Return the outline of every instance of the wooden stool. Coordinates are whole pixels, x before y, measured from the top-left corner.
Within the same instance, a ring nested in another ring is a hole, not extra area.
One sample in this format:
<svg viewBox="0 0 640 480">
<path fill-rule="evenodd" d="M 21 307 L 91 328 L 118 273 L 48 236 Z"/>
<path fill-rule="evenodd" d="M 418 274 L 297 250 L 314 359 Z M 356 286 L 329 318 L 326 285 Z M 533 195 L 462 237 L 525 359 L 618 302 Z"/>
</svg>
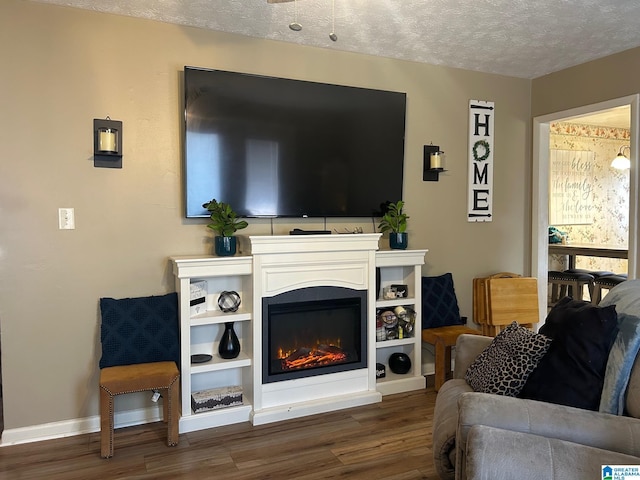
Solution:
<svg viewBox="0 0 640 480">
<path fill-rule="evenodd" d="M 571 294 L 575 300 L 583 300 L 583 288 L 586 284 L 592 298 L 593 296 L 594 275 L 583 273 L 577 273 L 554 271 L 548 271 L 548 283 L 552 285 L 549 307 L 553 306 L 562 298 L 567 295 Z"/>
<path fill-rule="evenodd" d="M 565 273 L 569 273 L 588 274 L 594 276 L 594 278 L 598 278 L 604 276 L 615 275 L 615 273 L 610 271 L 594 270 L 582 269 L 576 268 L 572 268 L 574 269 L 570 269 L 564 270 Z"/>
<path fill-rule="evenodd" d="M 588 274 L 594 276 L 594 283 L 589 287 L 590 298 L 593 303 L 593 298 L 595 290 L 595 281 L 602 277 L 608 276 L 615 275 L 615 273 L 610 271 L 596 270 L 581 269 L 577 268 L 570 269 L 564 270 L 564 274 L 565 273 Z M 568 295 L 571 295 L 571 292 L 567 292 Z"/>
<path fill-rule="evenodd" d="M 463 334 L 475 334 L 479 335 L 482 333 L 477 330 L 469 328 L 463 325 L 448 326 L 432 328 L 422 330 L 422 340 L 435 346 L 435 389 L 437 392 L 447 379 L 451 372 L 451 352 L 452 346 L 455 346 L 457 338 Z"/>
<path fill-rule="evenodd" d="M 179 372 L 174 361 L 167 361 L 108 367 L 101 369 L 100 376 L 101 457 L 106 458 L 112 457 L 114 452 L 114 396 L 128 393 L 157 390 L 164 391 L 163 400 L 163 420 L 168 424 L 167 441 L 167 446 L 174 446 L 178 444 L 179 432 Z"/>
<path fill-rule="evenodd" d="M 627 280 L 628 278 L 627 274 L 614 274 L 610 275 L 602 276 L 596 278 L 594 281 L 594 291 L 592 297 L 592 302 L 595 306 L 601 301 L 602 297 L 602 289 L 610 290 L 617 285 Z"/>
</svg>

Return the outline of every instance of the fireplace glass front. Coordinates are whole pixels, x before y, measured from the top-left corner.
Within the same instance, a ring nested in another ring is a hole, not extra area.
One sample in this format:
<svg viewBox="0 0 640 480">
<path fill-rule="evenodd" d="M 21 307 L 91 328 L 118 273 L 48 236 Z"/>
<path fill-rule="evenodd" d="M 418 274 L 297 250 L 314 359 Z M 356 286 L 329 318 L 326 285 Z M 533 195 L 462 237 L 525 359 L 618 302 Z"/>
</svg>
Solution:
<svg viewBox="0 0 640 480">
<path fill-rule="evenodd" d="M 339 287 L 310 287 L 263 299 L 263 383 L 268 383 L 310 376 L 362 368 L 366 368 L 366 304 L 367 292 Z"/>
</svg>

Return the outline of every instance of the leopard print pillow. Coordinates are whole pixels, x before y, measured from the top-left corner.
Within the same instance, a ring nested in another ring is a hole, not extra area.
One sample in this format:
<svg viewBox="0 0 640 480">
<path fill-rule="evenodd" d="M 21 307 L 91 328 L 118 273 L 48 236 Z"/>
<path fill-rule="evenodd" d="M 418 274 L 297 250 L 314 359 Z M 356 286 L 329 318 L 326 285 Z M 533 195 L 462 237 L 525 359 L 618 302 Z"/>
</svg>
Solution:
<svg viewBox="0 0 640 480">
<path fill-rule="evenodd" d="M 535 333 L 513 322 L 497 335 L 493 340 L 469 367 L 464 378 L 474 391 L 509 396 L 517 396 L 524 386 L 529 376 L 549 349 L 552 339 L 541 334 Z"/>
</svg>

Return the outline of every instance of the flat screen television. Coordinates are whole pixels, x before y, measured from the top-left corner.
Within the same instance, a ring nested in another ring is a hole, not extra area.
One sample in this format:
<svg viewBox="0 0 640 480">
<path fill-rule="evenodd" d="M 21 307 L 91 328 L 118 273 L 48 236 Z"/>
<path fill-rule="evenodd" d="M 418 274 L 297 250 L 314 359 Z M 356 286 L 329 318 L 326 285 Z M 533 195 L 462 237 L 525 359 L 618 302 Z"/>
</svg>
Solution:
<svg viewBox="0 0 640 480">
<path fill-rule="evenodd" d="M 184 68 L 185 113 L 184 172 L 187 217 L 208 217 L 208 212 L 201 206 L 212 199 L 229 203 L 239 215 L 249 217 L 358 217 L 379 216 L 386 202 L 402 199 L 406 95 L 402 93 L 189 67 Z"/>
</svg>

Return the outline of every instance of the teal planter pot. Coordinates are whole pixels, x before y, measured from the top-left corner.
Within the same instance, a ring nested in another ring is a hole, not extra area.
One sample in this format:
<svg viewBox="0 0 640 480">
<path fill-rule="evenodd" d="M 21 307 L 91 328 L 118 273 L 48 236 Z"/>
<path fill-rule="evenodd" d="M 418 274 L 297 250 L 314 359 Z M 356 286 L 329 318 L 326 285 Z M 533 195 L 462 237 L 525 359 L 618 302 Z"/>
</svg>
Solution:
<svg viewBox="0 0 640 480">
<path fill-rule="evenodd" d="M 408 245 L 408 235 L 406 232 L 400 233 L 391 232 L 389 237 L 390 249 L 407 249 Z"/>
<path fill-rule="evenodd" d="M 237 246 L 237 237 L 233 236 L 228 237 L 222 236 L 217 236 L 214 238 L 215 244 L 215 254 L 218 256 L 231 256 L 235 255 Z"/>
</svg>

